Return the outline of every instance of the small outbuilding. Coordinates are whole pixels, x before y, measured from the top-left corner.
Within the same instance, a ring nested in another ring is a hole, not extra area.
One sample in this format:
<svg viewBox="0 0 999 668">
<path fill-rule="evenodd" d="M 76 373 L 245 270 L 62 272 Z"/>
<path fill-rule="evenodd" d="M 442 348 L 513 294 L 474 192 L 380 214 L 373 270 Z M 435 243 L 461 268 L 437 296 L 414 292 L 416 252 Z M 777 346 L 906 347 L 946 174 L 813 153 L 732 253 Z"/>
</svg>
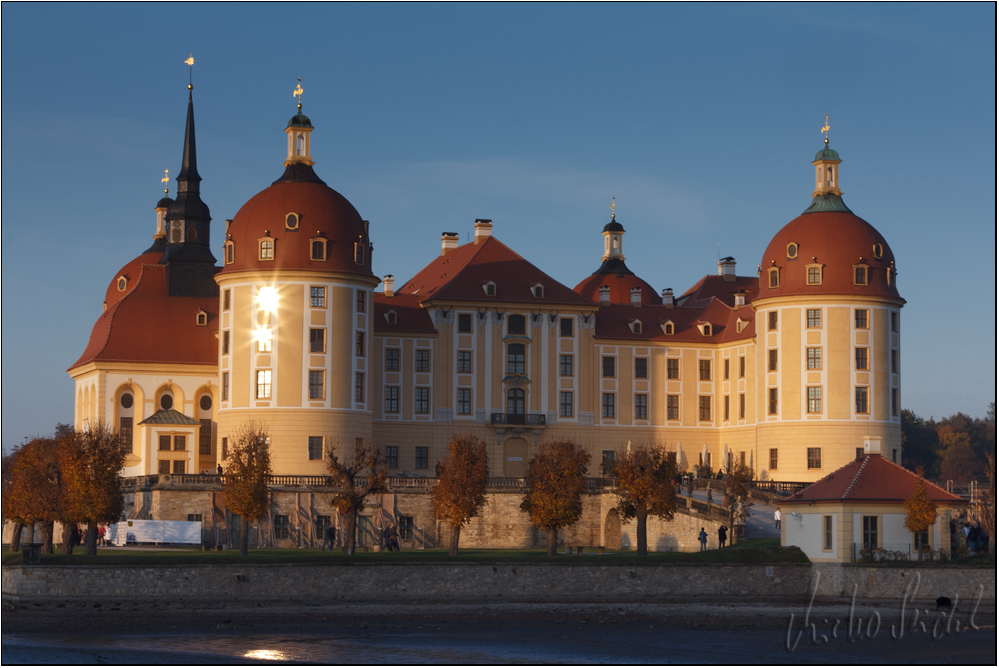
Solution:
<svg viewBox="0 0 999 668">
<path fill-rule="evenodd" d="M 906 510 L 903 503 L 912 495 L 919 479 L 915 473 L 886 459 L 879 454 L 865 454 L 780 503 L 782 512 L 781 543 L 785 546 L 797 546 L 814 562 L 855 562 L 861 555 L 861 550 L 882 550 L 906 554 L 909 558 L 918 559 L 919 551 L 925 547 L 950 554 L 950 520 L 957 515 L 958 507 L 966 503 L 963 499 L 928 481 L 924 481 L 928 499 L 937 505 L 937 521 L 926 531 L 916 535 L 905 527 Z"/>
</svg>

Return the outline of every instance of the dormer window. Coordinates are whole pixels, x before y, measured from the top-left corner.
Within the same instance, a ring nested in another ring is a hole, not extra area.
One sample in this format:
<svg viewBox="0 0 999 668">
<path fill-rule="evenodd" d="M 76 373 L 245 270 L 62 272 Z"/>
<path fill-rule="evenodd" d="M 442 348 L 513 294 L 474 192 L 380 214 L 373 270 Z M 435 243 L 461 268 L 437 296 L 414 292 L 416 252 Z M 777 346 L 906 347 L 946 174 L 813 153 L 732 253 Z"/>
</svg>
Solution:
<svg viewBox="0 0 999 668">
<path fill-rule="evenodd" d="M 741 333 L 745 328 L 748 322 L 740 318 L 738 318 L 736 322 L 736 329 L 737 333 Z"/>
<path fill-rule="evenodd" d="M 327 240 L 321 237 L 310 239 L 311 254 L 310 255 L 312 261 L 325 261 L 327 258 Z"/>
<path fill-rule="evenodd" d="M 202 327 L 207 326 L 208 320 L 208 313 L 200 309 L 196 317 L 196 322 L 197 326 Z"/>
<path fill-rule="evenodd" d="M 806 275 L 807 285 L 821 285 L 823 276 L 823 265 L 819 264 L 810 264 L 806 266 Z"/>
<path fill-rule="evenodd" d="M 259 259 L 265 261 L 272 261 L 274 258 L 275 240 L 268 237 L 259 240 Z"/>
<path fill-rule="evenodd" d="M 796 243 L 791 243 L 787 245 L 787 259 L 797 259 L 799 247 Z"/>
<path fill-rule="evenodd" d="M 357 242 L 355 244 L 355 263 L 359 265 L 365 265 L 365 246 L 363 243 Z"/>
<path fill-rule="evenodd" d="M 634 334 L 642 334 L 642 322 L 636 320 L 631 323 L 631 329 Z"/>
<path fill-rule="evenodd" d="M 896 273 L 893 266 L 886 269 L 886 279 L 888 287 L 895 287 L 896 277 Z"/>
<path fill-rule="evenodd" d="M 778 288 L 780 283 L 780 278 L 779 273 L 780 271 L 778 267 L 772 267 L 768 269 L 769 277 L 769 286 L 771 289 Z"/>
<path fill-rule="evenodd" d="M 482 286 L 484 291 L 487 296 L 496 296 L 496 284 L 491 281 L 486 283 Z"/>
<path fill-rule="evenodd" d="M 225 250 L 224 255 L 226 264 L 230 264 L 234 263 L 234 243 L 231 241 L 227 241 L 225 245 Z"/>
<path fill-rule="evenodd" d="M 869 274 L 868 272 L 869 266 L 865 264 L 854 265 L 854 284 L 860 286 L 866 286 L 869 282 Z"/>
<path fill-rule="evenodd" d="M 883 259 L 883 245 L 879 243 L 875 243 L 873 246 L 873 253 L 874 259 L 879 260 Z"/>
<path fill-rule="evenodd" d="M 544 288 L 542 284 L 538 284 L 532 287 L 532 294 L 536 299 L 540 299 L 544 297 Z"/>
<path fill-rule="evenodd" d="M 698 327 L 701 332 L 703 336 L 712 336 L 712 325 L 709 323 L 698 324 Z"/>
<path fill-rule="evenodd" d="M 395 325 L 397 322 L 397 315 L 395 311 L 391 310 L 384 314 L 386 322 L 391 325 Z"/>
<path fill-rule="evenodd" d="M 675 330 L 674 325 L 670 320 L 666 322 L 661 324 L 661 327 L 665 335 L 669 336 L 674 335 Z"/>
<path fill-rule="evenodd" d="M 290 230 L 298 230 L 300 223 L 300 216 L 296 213 L 291 212 L 286 215 L 286 228 Z"/>
<path fill-rule="evenodd" d="M 118 291 L 125 291 L 127 287 L 127 280 L 124 276 L 120 276 L 117 281 L 117 287 Z"/>
</svg>

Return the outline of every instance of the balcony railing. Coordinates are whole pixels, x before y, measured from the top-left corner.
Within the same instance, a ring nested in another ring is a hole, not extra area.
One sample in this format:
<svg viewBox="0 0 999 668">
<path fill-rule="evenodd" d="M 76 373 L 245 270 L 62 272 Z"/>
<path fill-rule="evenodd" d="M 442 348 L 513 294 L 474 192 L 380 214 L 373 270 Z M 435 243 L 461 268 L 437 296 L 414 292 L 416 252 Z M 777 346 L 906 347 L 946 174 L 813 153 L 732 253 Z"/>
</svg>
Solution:
<svg viewBox="0 0 999 668">
<path fill-rule="evenodd" d="M 545 426 L 546 422 L 546 416 L 541 414 L 522 414 L 500 413 L 491 413 L 491 424 L 496 425 L 512 425 L 535 426 Z"/>
</svg>

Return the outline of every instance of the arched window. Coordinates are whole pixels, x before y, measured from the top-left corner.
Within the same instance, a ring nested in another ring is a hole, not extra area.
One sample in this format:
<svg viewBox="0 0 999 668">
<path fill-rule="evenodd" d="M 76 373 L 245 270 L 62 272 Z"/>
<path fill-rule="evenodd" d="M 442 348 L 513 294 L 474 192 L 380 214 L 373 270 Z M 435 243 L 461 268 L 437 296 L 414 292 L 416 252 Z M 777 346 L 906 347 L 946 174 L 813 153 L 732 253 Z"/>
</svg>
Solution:
<svg viewBox="0 0 999 668">
<path fill-rule="evenodd" d="M 355 263 L 359 265 L 364 265 L 365 261 L 365 246 L 361 243 L 355 243 Z"/>
<path fill-rule="evenodd" d="M 526 349 L 524 344 L 516 343 L 508 344 L 507 367 L 507 374 L 525 374 L 525 365 Z"/>
<path fill-rule="evenodd" d="M 296 154 L 300 156 L 304 154 L 304 146 L 305 142 L 303 133 L 297 133 L 297 141 Z"/>
<path fill-rule="evenodd" d="M 526 320 L 524 315 L 511 315 L 508 319 L 508 334 L 515 335 L 524 335 L 526 331 Z"/>
<path fill-rule="evenodd" d="M 832 188 L 833 184 L 833 170 L 832 166 L 827 166 L 827 186 Z"/>
<path fill-rule="evenodd" d="M 230 241 L 226 243 L 225 250 L 225 260 L 226 264 L 232 264 L 234 261 L 234 243 Z"/>
<path fill-rule="evenodd" d="M 525 410 L 525 393 L 523 389 L 514 388 L 507 391 L 507 413 L 513 415 L 523 415 Z"/>
</svg>

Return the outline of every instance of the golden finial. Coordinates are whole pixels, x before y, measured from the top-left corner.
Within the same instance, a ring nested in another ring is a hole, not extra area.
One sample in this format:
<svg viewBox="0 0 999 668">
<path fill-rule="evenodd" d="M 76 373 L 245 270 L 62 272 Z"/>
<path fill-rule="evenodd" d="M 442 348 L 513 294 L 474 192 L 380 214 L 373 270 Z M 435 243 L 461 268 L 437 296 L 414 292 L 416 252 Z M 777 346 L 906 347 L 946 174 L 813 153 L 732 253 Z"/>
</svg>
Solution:
<svg viewBox="0 0 999 668">
<path fill-rule="evenodd" d="M 298 97 L 298 102 L 297 106 L 300 111 L 302 107 L 301 101 L 301 97 L 304 91 L 301 85 L 301 78 L 299 75 L 298 80 L 298 84 L 296 88 L 293 92 L 293 97 Z"/>
<path fill-rule="evenodd" d="M 189 90 L 193 90 L 193 66 L 194 62 L 193 53 L 189 52 L 189 58 L 184 61 L 184 65 L 185 64 L 189 65 L 190 69 L 189 76 Z"/>
<path fill-rule="evenodd" d="M 829 141 L 828 133 L 830 129 L 829 122 L 829 117 L 827 113 L 825 116 L 825 126 L 819 131 L 825 133 L 825 143 L 828 147 Z"/>
<path fill-rule="evenodd" d="M 615 219 L 615 199 L 612 195 L 612 203 L 610 207 L 610 208 L 612 215 L 612 220 Z"/>
<path fill-rule="evenodd" d="M 164 187 L 164 193 L 166 197 L 168 194 L 169 175 L 168 177 L 169 170 L 165 168 L 164 172 L 164 176 L 160 181 L 165 184 Z"/>
</svg>

